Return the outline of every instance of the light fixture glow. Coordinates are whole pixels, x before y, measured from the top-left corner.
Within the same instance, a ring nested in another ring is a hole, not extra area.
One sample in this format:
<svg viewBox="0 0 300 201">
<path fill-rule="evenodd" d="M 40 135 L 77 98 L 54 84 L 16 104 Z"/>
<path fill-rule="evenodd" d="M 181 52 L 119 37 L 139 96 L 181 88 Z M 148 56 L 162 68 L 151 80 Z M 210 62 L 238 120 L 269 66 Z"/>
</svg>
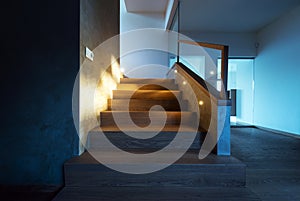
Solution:
<svg viewBox="0 0 300 201">
<path fill-rule="evenodd" d="M 188 83 L 185 81 L 183 81 L 183 85 L 186 85 Z"/>
<path fill-rule="evenodd" d="M 199 102 L 200 107 L 201 106 L 205 104 L 204 103 L 201 99 Z"/>
<path fill-rule="evenodd" d="M 210 71 L 210 74 L 213 75 L 216 73 L 214 71 Z"/>
<path fill-rule="evenodd" d="M 175 70 L 173 71 L 176 73 L 179 71 Z"/>
</svg>

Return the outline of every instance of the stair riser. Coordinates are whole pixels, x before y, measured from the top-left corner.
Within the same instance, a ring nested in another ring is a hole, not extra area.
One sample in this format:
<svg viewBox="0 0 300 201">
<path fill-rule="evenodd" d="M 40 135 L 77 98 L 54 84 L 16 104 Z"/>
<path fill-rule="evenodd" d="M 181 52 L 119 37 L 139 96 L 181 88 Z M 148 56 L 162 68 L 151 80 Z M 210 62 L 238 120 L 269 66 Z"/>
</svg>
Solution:
<svg viewBox="0 0 300 201">
<path fill-rule="evenodd" d="M 178 99 L 178 100 L 182 98 L 181 92 L 177 91 L 173 92 L 169 91 L 148 91 L 146 90 L 142 92 L 138 91 L 132 93 L 132 91 L 120 90 L 114 90 L 113 93 L 113 99 L 140 99 L 159 100 L 174 100 Z"/>
<path fill-rule="evenodd" d="M 109 139 L 111 143 L 123 150 L 148 150 L 152 152 L 157 151 L 164 148 L 174 139 L 177 134 L 181 136 L 180 140 L 181 144 L 171 147 L 174 149 L 184 149 L 183 145 L 185 140 L 188 139 L 184 136 L 190 137 L 193 133 L 188 133 L 166 132 L 161 132 L 152 138 L 148 139 L 139 139 L 131 137 L 127 135 L 122 132 L 105 132 L 105 136 Z M 87 143 L 89 149 L 98 150 L 106 150 L 110 147 L 105 143 L 99 139 L 99 135 L 104 135 L 103 133 L 95 132 L 90 132 L 88 136 Z M 199 150 L 201 142 L 200 143 L 201 136 L 206 134 L 198 132 L 192 144 L 189 149 L 195 149 Z M 146 132 L 144 136 L 154 136 L 150 132 Z"/>
<path fill-rule="evenodd" d="M 178 86 L 174 84 L 166 84 L 162 85 L 152 84 L 145 84 L 147 85 L 141 84 L 119 84 L 117 88 L 119 90 L 167 90 L 165 89 L 172 90 L 178 90 Z"/>
<path fill-rule="evenodd" d="M 173 79 L 143 79 L 125 78 L 127 79 L 122 79 L 120 80 L 120 84 L 149 84 L 166 85 L 173 85 L 175 84 L 175 80 Z"/>
<path fill-rule="evenodd" d="M 138 100 L 134 99 L 130 100 L 110 100 L 112 99 L 108 100 L 108 110 L 117 111 L 148 111 L 152 108 L 151 107 L 157 105 L 161 106 L 167 111 L 187 111 L 188 107 L 188 105 L 187 101 L 183 101 L 181 102 L 183 103 L 179 104 L 177 100 L 170 101 L 164 100 L 166 101 L 151 100 L 153 101 L 145 100 Z M 128 101 L 129 103 L 129 109 L 128 106 Z M 151 109 L 154 109 L 155 111 L 155 107 Z M 182 105 L 182 108 L 179 106 Z"/>
<path fill-rule="evenodd" d="M 103 126 L 113 126 L 117 124 L 122 125 L 128 125 L 129 121 L 128 122 L 128 117 L 126 114 L 122 113 L 115 114 L 115 118 L 113 114 L 111 113 L 102 113 L 101 111 L 100 116 L 100 125 Z M 153 121 L 151 121 L 149 117 L 149 113 L 133 114 L 131 113 L 130 115 L 132 122 L 139 126 L 147 126 L 151 123 L 153 125 L 161 125 L 162 121 L 164 121 L 164 119 L 161 115 L 161 114 L 156 115 L 155 113 L 153 116 Z M 194 119 L 194 115 L 193 115 L 189 113 L 188 114 L 176 115 L 177 114 L 171 115 L 167 114 L 167 118 L 165 122 L 165 125 L 180 125 L 178 124 L 189 125 Z M 115 119 L 116 118 L 118 118 L 118 121 L 115 121 Z"/>
<path fill-rule="evenodd" d="M 171 186 L 210 187 L 223 186 L 230 187 L 245 186 L 245 167 L 234 165 L 225 166 L 221 165 L 199 165 L 187 164 L 183 165 L 178 164 L 174 164 L 163 170 L 154 173 L 138 175 L 125 174 L 111 170 L 100 164 L 72 165 L 67 164 L 65 167 L 65 182 L 66 186 L 99 186 L 97 187 L 106 186 L 142 186 L 146 187 L 157 186 Z"/>
</svg>

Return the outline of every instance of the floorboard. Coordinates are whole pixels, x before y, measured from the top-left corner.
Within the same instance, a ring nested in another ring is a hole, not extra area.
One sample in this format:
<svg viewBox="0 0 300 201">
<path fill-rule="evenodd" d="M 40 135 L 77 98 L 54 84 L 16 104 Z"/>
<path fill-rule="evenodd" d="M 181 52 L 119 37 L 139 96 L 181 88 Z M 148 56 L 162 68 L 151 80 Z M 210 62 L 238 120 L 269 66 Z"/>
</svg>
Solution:
<svg viewBox="0 0 300 201">
<path fill-rule="evenodd" d="M 141 187 L 116 187 L 112 188 L 108 187 L 94 188 L 80 188 L 65 188 L 57 197 L 54 201 L 120 201 L 164 201 L 191 201 L 195 200 L 208 201 L 259 201 L 260 199 L 254 194 L 249 190 L 245 188 L 200 188 L 182 187 L 178 188 L 174 187 L 153 187 L 149 188 Z"/>
</svg>

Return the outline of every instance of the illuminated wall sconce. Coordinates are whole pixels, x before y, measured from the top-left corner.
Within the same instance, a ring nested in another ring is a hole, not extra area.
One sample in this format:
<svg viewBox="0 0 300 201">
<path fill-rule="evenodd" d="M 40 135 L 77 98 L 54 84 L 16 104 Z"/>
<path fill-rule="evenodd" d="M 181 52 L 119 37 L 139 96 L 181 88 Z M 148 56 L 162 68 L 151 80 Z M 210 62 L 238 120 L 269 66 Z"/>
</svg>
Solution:
<svg viewBox="0 0 300 201">
<path fill-rule="evenodd" d="M 175 68 L 174 73 L 178 73 L 178 72 Z"/>
<path fill-rule="evenodd" d="M 186 85 L 188 83 L 185 81 L 183 81 L 183 85 Z"/>
<path fill-rule="evenodd" d="M 204 103 L 201 99 L 199 102 L 200 107 L 201 106 L 205 104 Z"/>
</svg>

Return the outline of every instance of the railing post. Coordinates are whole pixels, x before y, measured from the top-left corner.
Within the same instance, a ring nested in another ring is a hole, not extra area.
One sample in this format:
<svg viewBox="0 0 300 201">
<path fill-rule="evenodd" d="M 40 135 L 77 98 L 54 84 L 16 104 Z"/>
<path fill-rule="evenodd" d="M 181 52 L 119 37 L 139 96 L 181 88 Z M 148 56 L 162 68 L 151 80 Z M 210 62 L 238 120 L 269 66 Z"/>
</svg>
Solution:
<svg viewBox="0 0 300 201">
<path fill-rule="evenodd" d="M 177 13 L 178 11 L 177 15 L 178 19 L 178 33 L 177 48 L 177 63 L 181 62 L 180 61 L 180 33 L 181 29 L 180 29 L 181 27 L 180 26 L 181 22 L 180 24 L 180 17 L 181 19 L 180 14 L 180 7 L 181 3 L 179 0 L 178 4 Z"/>
<path fill-rule="evenodd" d="M 222 51 L 222 55 L 221 72 L 221 77 L 223 81 L 224 86 L 225 94 L 227 94 L 227 89 L 228 73 L 228 62 L 229 50 L 228 46 L 224 46 Z"/>
</svg>

